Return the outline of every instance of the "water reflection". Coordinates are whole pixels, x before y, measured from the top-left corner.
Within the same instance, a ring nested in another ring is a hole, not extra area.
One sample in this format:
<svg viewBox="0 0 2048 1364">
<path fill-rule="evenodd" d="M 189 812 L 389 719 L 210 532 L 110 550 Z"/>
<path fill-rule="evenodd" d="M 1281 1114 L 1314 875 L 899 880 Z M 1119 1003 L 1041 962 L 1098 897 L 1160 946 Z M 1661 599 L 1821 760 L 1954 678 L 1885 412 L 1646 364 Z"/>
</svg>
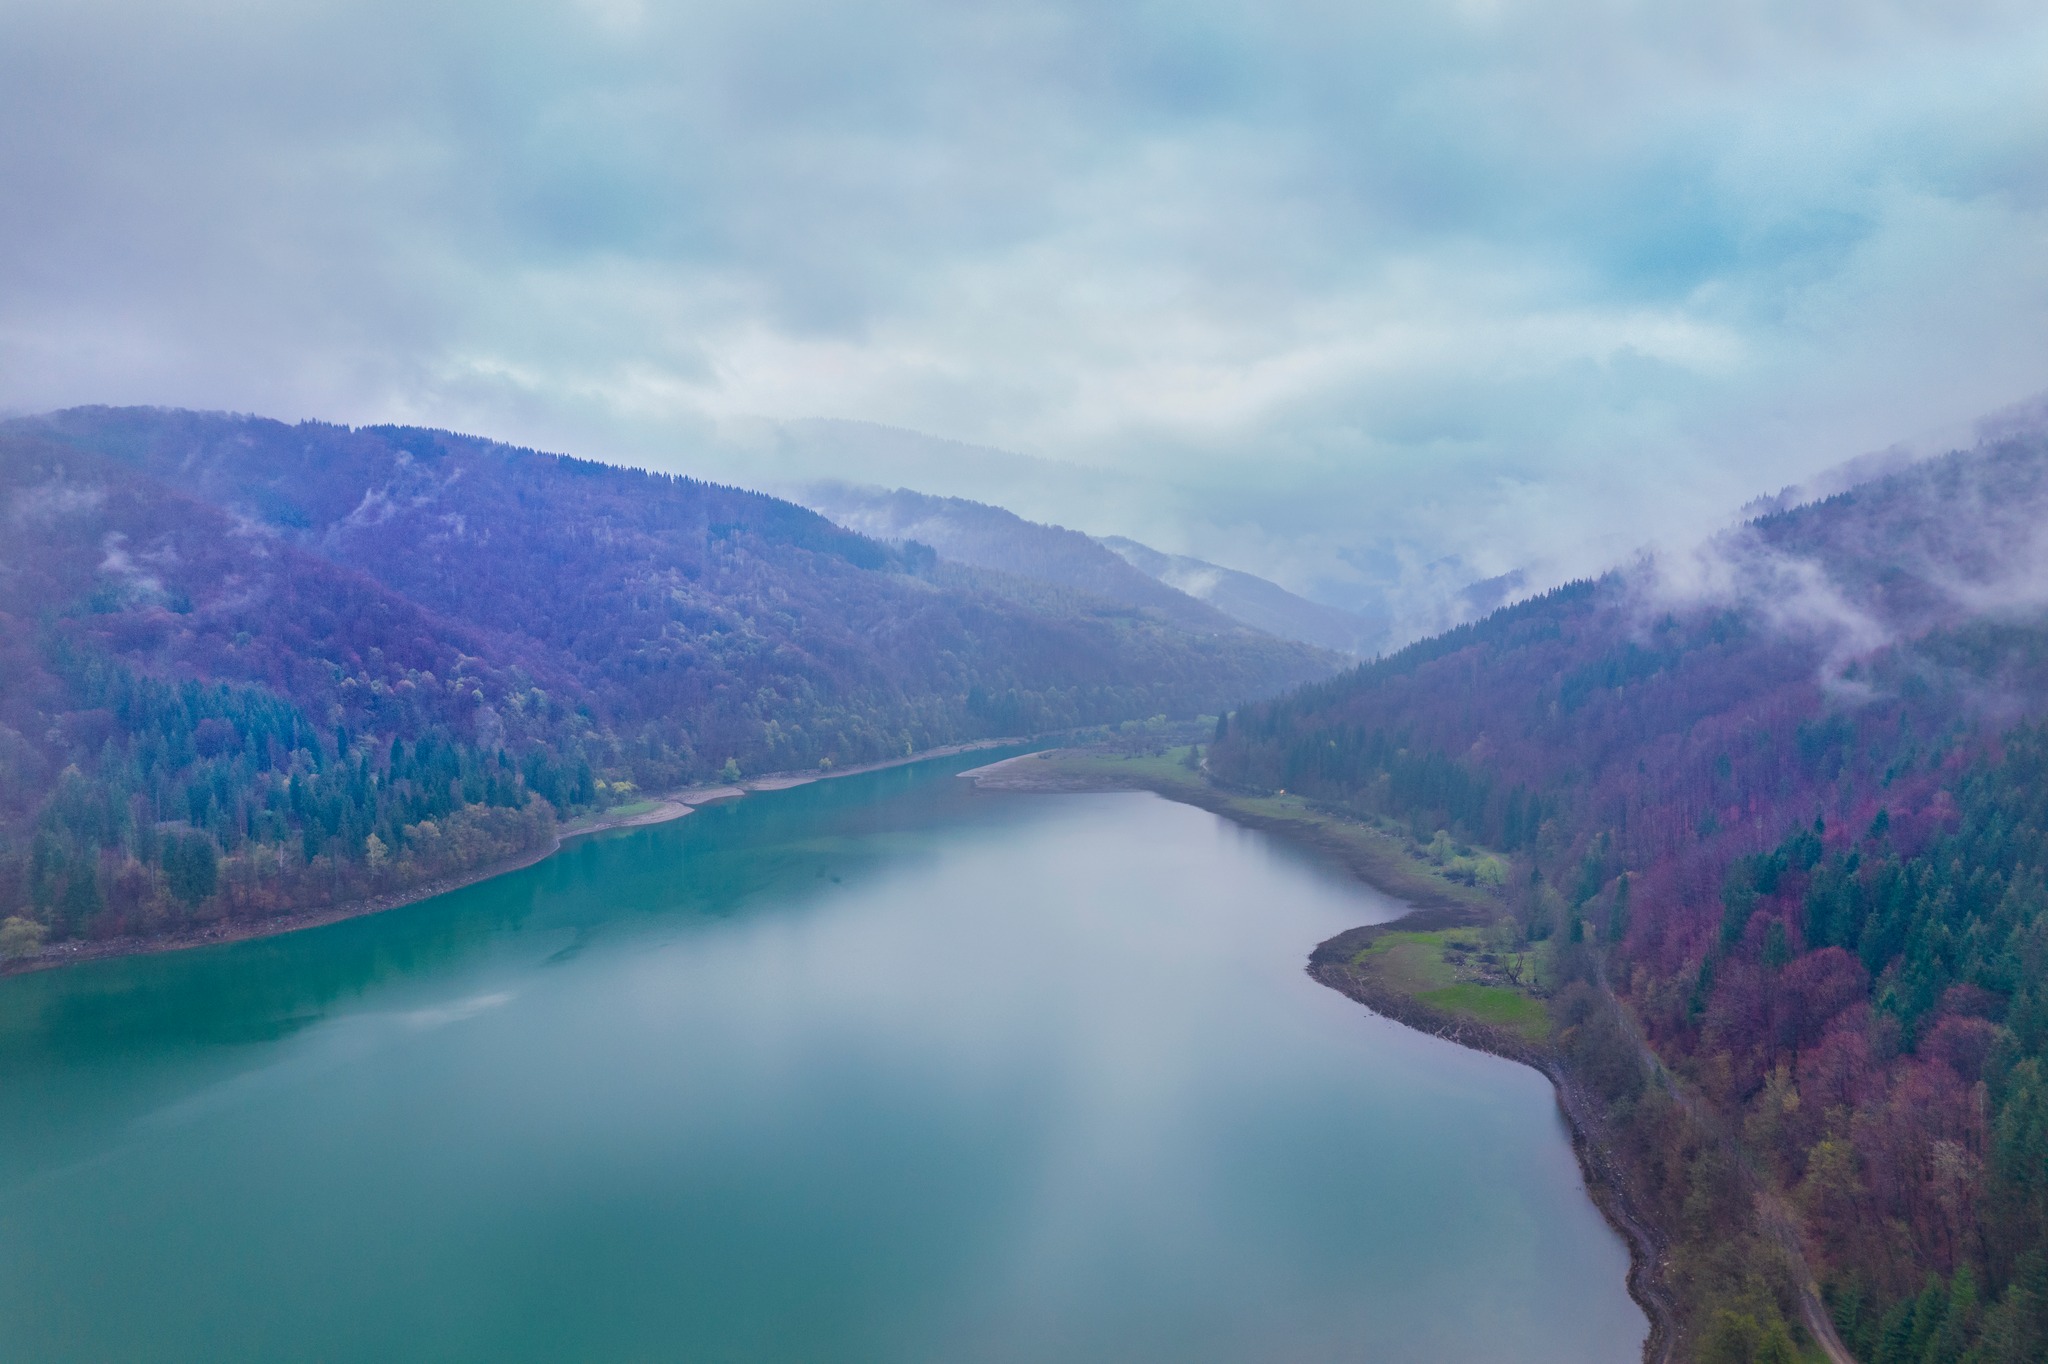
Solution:
<svg viewBox="0 0 2048 1364">
<path fill-rule="evenodd" d="M 279 939 L 17 979 L 0 986 L 0 1352 L 10 1359 L 1415 1360 L 1625 1361 L 1642 1325 L 1622 1291 L 1623 1252 L 1586 1202 L 1541 1077 L 1392 1027 L 1307 981 L 1302 960 L 1320 936 L 1399 909 L 1258 836 L 1147 796 L 1028 798 L 977 793 L 948 774 L 963 761 L 814 785 L 583 843 L 534 868 L 421 906 Z"/>
</svg>

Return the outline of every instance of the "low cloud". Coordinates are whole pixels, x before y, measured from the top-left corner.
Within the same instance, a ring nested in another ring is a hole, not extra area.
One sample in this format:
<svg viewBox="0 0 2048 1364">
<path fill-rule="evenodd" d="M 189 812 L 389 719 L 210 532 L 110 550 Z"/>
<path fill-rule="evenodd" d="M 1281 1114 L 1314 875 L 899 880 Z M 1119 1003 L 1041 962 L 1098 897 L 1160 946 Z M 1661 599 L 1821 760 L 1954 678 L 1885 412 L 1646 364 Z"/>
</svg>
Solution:
<svg viewBox="0 0 2048 1364">
<path fill-rule="evenodd" d="M 1813 642 L 1821 652 L 1820 677 L 1832 690 L 1844 690 L 1843 675 L 1850 665 L 1898 641 L 1899 633 L 1836 581 L 1822 561 L 1776 548 L 1751 524 L 1717 535 L 1691 551 L 1667 552 L 1647 557 L 1638 566 L 1637 582 L 1647 617 L 1675 609 L 1704 607 L 1743 611 L 1770 629 Z"/>
<path fill-rule="evenodd" d="M 1697 606 L 1740 609 L 1772 628 L 1812 640 L 1822 650 L 1821 677 L 1836 687 L 1852 664 L 1884 649 L 1976 617 L 2032 619 L 2048 609 L 2048 440 L 2026 409 L 2015 409 L 1982 425 L 1999 438 L 1948 455 L 1907 462 L 1886 475 L 1826 493 L 1836 508 L 1775 507 L 1763 518 L 1714 535 L 1692 549 L 1651 553 L 1639 563 L 1633 578 L 1646 614 Z M 1821 490 L 1874 469 L 1866 459 L 1814 481 Z"/>
<path fill-rule="evenodd" d="M 9 504 L 9 518 L 15 525 L 34 524 L 48 525 L 66 517 L 98 509 L 105 501 L 105 490 L 102 486 L 80 484 L 68 481 L 60 476 L 25 488 L 15 494 Z"/>
</svg>

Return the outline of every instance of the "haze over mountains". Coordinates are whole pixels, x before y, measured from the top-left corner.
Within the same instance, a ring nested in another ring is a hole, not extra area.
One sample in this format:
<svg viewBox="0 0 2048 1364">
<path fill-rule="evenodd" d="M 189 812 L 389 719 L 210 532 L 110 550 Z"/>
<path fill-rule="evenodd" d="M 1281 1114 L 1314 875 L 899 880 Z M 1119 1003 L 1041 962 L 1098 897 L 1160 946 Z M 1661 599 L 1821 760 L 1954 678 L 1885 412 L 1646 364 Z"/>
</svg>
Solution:
<svg viewBox="0 0 2048 1364">
<path fill-rule="evenodd" d="M 993 506 L 1031 523 L 1072 528 L 1107 545 L 1126 540 L 1153 552 L 1131 560 L 1141 571 L 1181 589 L 1183 581 L 1224 595 L 1215 604 L 1258 628 L 1350 653 L 1371 653 L 1474 618 L 1504 600 L 1503 584 L 1520 590 L 1522 572 L 1512 563 L 1488 572 L 1410 528 L 1385 528 L 1356 539 L 1326 523 L 1362 491 L 1346 481 L 1319 490 L 1311 480 L 1282 492 L 1211 484 L 1199 470 L 1139 473 L 1035 457 L 868 422 L 810 419 L 732 422 L 693 453 L 738 483 L 765 488 L 821 509 L 874 518 L 875 534 L 902 538 L 887 527 L 914 514 L 884 509 L 870 494 L 896 489 L 946 501 Z M 1196 539 L 1235 566 L 1223 567 L 1193 554 L 1159 551 L 1150 538 L 1173 545 Z M 971 552 L 956 539 L 956 557 Z"/>
<path fill-rule="evenodd" d="M 1133 607 L 1153 610 L 1185 627 L 1206 630 L 1234 628 L 1231 618 L 1132 566 L 1083 533 L 1028 521 L 1002 508 L 957 498 L 940 498 L 912 491 L 823 484 L 804 489 L 798 499 L 838 524 L 875 539 L 928 545 L 944 560 L 1086 592 Z"/>
<path fill-rule="evenodd" d="M 1340 588 L 1393 586 L 1450 557 L 1468 582 L 1524 567 L 1544 586 L 1711 527 L 1747 500 L 1859 452 L 2038 390 L 2048 362 L 2041 275 L 2048 127 L 2036 103 L 2048 15 L 2015 0 L 1700 7 L 1476 4 L 943 7 L 599 1 L 444 12 L 367 0 L 267 7 L 36 0 L 0 7 L 0 163 L 12 206 L 0 228 L 0 409 L 34 412 L 89 402 L 154 402 L 457 429 L 755 487 L 740 462 L 713 470 L 700 453 L 719 428 L 832 415 L 1028 455 L 1142 490 L 1158 517 L 1094 520 L 1005 492 L 844 466 L 802 471 L 995 502 L 1030 517 L 1243 569 L 1336 607 L 1377 609 Z"/>
<path fill-rule="evenodd" d="M 1305 600 L 1265 580 L 1183 556 L 1164 555 L 1125 537 L 1094 538 L 1065 528 L 1030 522 L 1006 509 L 964 499 L 836 483 L 816 483 L 799 490 L 797 499 L 846 527 L 883 540 L 929 544 L 943 559 L 1094 593 L 1131 605 L 1155 610 L 1194 628 L 1215 628 L 1219 615 L 1267 633 L 1354 655 L 1367 653 L 1386 643 L 1386 625 Z"/>
<path fill-rule="evenodd" d="M 1387 620 L 1363 616 L 1304 599 L 1262 578 L 1184 555 L 1168 555 L 1126 537 L 1108 536 L 1099 542 L 1145 573 L 1219 609 L 1230 616 L 1281 637 L 1301 640 L 1353 655 L 1372 654 L 1389 642 Z"/>
<path fill-rule="evenodd" d="M 1548 546 L 1502 560 L 1497 550 L 1517 540 L 1507 534 L 1475 560 L 1470 545 L 1418 523 L 1347 535 L 1339 528 L 1347 513 L 1380 495 L 1351 476 L 1250 489 L 1209 486 L 1199 467 L 1165 476 L 1044 459 L 865 422 L 822 420 L 734 423 L 702 454 L 736 481 L 807 500 L 816 488 L 881 486 L 995 505 L 1030 521 L 1076 528 L 1106 544 L 1128 540 L 1187 563 L 1169 572 L 1191 584 L 1211 581 L 1202 562 L 1270 581 L 1291 595 L 1341 614 L 1332 618 L 1274 601 L 1278 616 L 1247 605 L 1243 619 L 1263 629 L 1348 652 L 1371 653 L 1393 648 L 1473 620 L 1522 595 L 1650 550 L 1683 551 L 1713 532 L 1767 512 L 1827 496 L 1957 449 L 2048 429 L 2048 395 L 2039 395 L 1966 420 L 1944 423 L 1823 466 L 1773 493 L 1692 500 L 1677 521 L 1669 513 L 1605 525 L 1596 545 Z M 1191 538 L 1214 549 L 1173 554 Z M 1358 636 L 1352 616 L 1369 623 Z"/>
</svg>

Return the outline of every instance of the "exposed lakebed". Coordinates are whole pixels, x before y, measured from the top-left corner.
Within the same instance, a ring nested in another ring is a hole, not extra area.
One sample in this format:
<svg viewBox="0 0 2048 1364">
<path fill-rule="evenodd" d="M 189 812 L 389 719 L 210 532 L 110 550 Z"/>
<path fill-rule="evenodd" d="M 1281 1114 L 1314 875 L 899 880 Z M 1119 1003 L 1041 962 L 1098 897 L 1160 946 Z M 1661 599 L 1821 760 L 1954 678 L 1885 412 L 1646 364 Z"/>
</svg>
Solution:
<svg viewBox="0 0 2048 1364">
<path fill-rule="evenodd" d="M 981 792 L 950 774 L 984 760 L 968 757 L 759 795 L 670 824 L 585 839 L 537 866 L 407 908 L 283 937 L 0 980 L 0 1354 L 11 1360 L 1405 1361 L 1628 1364 L 1645 1326 L 1623 1288 L 1626 1254 L 1586 1197 L 1547 1082 L 1533 1071 L 1405 1030 L 1316 985 L 1302 970 L 1309 948 L 1344 927 L 1398 915 L 1402 907 L 1263 836 L 1147 794 L 1045 796 Z"/>
</svg>

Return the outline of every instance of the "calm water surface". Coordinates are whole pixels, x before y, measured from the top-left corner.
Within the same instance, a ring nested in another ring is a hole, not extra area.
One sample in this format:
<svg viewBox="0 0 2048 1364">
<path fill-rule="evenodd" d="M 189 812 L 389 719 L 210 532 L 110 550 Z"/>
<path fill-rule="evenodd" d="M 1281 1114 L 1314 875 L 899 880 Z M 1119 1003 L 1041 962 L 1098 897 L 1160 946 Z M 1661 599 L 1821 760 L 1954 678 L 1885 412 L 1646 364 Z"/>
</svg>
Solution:
<svg viewBox="0 0 2048 1364">
<path fill-rule="evenodd" d="M 1259 835 L 1149 795 L 1032 796 L 974 792 L 951 761 L 748 798 L 674 824 L 584 841 L 538 867 L 408 909 L 271 940 L 0 981 L 0 1358 L 12 1361 L 1060 1361 L 1326 1361 L 1622 1364 L 1636 1358 L 1645 1323 L 1624 1292 L 1625 1250 L 1587 1201 L 1546 1084 L 1536 1073 L 1386 1024 L 1305 977 L 1305 953 L 1323 936 L 1400 908 Z"/>
</svg>

